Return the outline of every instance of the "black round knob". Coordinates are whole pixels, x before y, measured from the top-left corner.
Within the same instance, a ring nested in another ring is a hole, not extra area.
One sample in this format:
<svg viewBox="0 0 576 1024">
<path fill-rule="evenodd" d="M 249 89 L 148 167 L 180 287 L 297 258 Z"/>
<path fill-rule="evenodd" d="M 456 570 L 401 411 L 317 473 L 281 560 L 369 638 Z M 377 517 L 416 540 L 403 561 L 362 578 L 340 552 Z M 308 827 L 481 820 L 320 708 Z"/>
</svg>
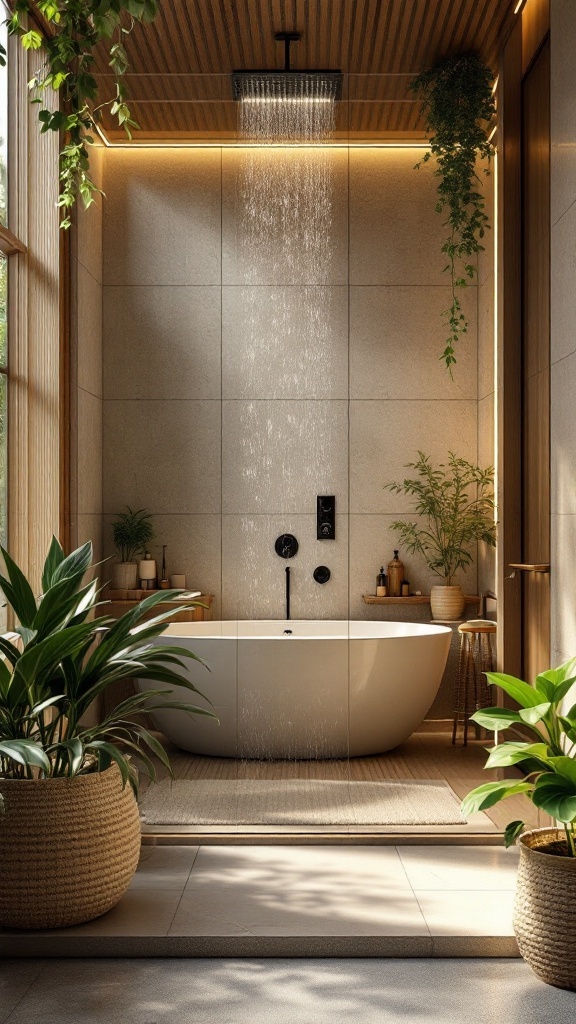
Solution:
<svg viewBox="0 0 576 1024">
<path fill-rule="evenodd" d="M 297 539 L 292 534 L 283 534 L 276 539 L 275 546 L 275 552 L 281 557 L 287 559 L 295 556 L 299 547 Z"/>
<path fill-rule="evenodd" d="M 320 584 L 324 584 L 328 582 L 331 576 L 331 573 L 328 567 L 322 565 L 315 568 L 313 573 L 313 577 L 316 582 Z"/>
</svg>

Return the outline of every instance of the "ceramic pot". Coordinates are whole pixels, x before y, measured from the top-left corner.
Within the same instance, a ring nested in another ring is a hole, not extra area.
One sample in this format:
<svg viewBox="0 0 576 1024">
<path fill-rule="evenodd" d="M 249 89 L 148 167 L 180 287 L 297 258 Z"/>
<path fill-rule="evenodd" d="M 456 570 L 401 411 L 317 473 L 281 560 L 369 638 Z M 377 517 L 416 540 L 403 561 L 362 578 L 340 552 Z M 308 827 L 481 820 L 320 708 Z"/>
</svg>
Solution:
<svg viewBox="0 0 576 1024">
<path fill-rule="evenodd" d="M 464 611 L 465 603 L 465 598 L 460 585 L 440 585 L 431 587 L 431 614 L 433 620 L 437 620 L 452 621 L 461 619 Z"/>
<path fill-rule="evenodd" d="M 108 770 L 74 777 L 27 780 L 0 779 L 0 795 L 4 803 L 0 831 L 0 925 L 11 928 L 32 929 L 58 928 L 78 924 L 100 916 L 112 908 L 120 899 L 129 886 L 138 864 L 141 838 L 138 808 L 130 785 L 123 786 L 118 766 L 114 764 Z"/>
<path fill-rule="evenodd" d="M 574 938 L 576 931 L 576 858 L 559 856 L 546 852 L 546 847 L 552 842 L 565 840 L 564 829 L 544 828 L 524 833 L 519 839 L 520 859 L 514 911 L 514 928 L 520 952 L 535 973 L 548 984 L 576 991 L 576 945 Z"/>
<path fill-rule="evenodd" d="M 138 584 L 137 574 L 138 572 L 138 562 L 116 562 L 112 568 L 112 589 L 117 590 L 132 590 L 137 588 Z"/>
</svg>

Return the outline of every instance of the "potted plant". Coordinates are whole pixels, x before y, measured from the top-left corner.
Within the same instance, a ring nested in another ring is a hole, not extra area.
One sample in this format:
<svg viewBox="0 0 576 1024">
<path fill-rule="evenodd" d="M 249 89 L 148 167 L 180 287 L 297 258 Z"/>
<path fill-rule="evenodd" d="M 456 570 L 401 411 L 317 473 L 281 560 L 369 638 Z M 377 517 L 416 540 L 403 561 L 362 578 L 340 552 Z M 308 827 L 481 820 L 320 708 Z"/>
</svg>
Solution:
<svg viewBox="0 0 576 1024">
<path fill-rule="evenodd" d="M 155 534 L 150 520 L 154 517 L 144 509 L 133 511 L 130 507 L 126 506 L 127 511 L 119 513 L 117 518 L 112 524 L 114 543 L 118 553 L 119 561 L 113 565 L 112 585 L 114 589 L 127 590 L 132 590 L 137 587 L 138 579 L 138 563 L 135 556 L 144 552 L 146 546 Z"/>
<path fill-rule="evenodd" d="M 113 907 L 127 888 L 137 865 L 140 846 L 139 814 L 135 798 L 138 769 L 156 778 L 151 753 L 169 768 L 167 755 L 159 741 L 140 723 L 147 711 L 169 707 L 195 714 L 211 714 L 207 709 L 171 699 L 172 689 L 156 688 L 124 699 L 96 725 L 86 724 L 85 713 L 113 682 L 135 674 L 142 678 L 200 693 L 185 676 L 186 659 L 196 657 L 186 649 L 154 643 L 172 612 L 143 621 L 145 614 L 168 594 L 152 594 L 118 620 L 95 614 L 99 595 L 97 580 L 85 585 L 82 580 L 92 561 L 92 546 L 89 542 L 67 556 L 54 538 L 42 574 L 42 596 L 37 600 L 27 578 L 2 548 L 7 577 L 0 574 L 0 588 L 19 623 L 14 632 L 0 637 L 0 917 L 0 926 L 27 928 L 64 927 L 97 917 Z"/>
<path fill-rule="evenodd" d="M 472 546 L 481 540 L 494 547 L 496 540 L 496 525 L 494 519 L 493 467 L 483 469 L 449 452 L 448 461 L 434 468 L 429 457 L 418 450 L 418 460 L 405 466 L 418 474 L 399 483 L 390 483 L 385 486 L 394 493 L 403 493 L 414 499 L 414 513 L 421 517 L 420 522 L 396 520 L 391 526 L 399 535 L 401 543 L 411 553 L 420 553 L 433 573 L 443 578 L 446 583 L 431 587 L 431 613 L 433 619 L 456 620 L 463 614 L 465 601 L 461 586 L 451 581 L 458 570 L 465 571 L 473 561 Z"/>
<path fill-rule="evenodd" d="M 487 809 L 509 796 L 524 793 L 538 807 L 562 825 L 527 831 L 522 821 L 512 821 L 504 832 L 506 847 L 519 841 L 520 859 L 514 916 L 514 927 L 520 951 L 537 975 L 545 981 L 562 988 L 576 989 L 576 835 L 576 703 L 568 709 L 562 708 L 576 680 L 576 662 L 574 658 L 561 666 L 539 674 L 533 686 L 515 677 L 498 673 L 486 673 L 489 683 L 500 688 L 519 705 L 518 711 L 497 707 L 479 710 L 471 717 L 479 725 L 494 732 L 516 726 L 531 735 L 529 739 L 503 742 L 491 749 L 485 767 L 489 769 L 517 768 L 524 776 L 487 783 L 471 791 L 462 802 L 463 814 Z"/>
<path fill-rule="evenodd" d="M 495 149 L 489 133 L 496 110 L 493 82 L 495 75 L 478 54 L 472 52 L 445 56 L 434 67 L 421 73 L 410 82 L 409 88 L 422 98 L 422 112 L 430 142 L 430 148 L 415 166 L 419 167 L 431 159 L 435 160 L 434 174 L 438 181 L 436 212 L 447 213 L 447 235 L 440 250 L 446 259 L 444 271 L 450 276 L 451 305 L 442 313 L 446 334 L 442 356 L 451 376 L 457 344 L 467 332 L 468 325 L 458 293 L 478 274 L 477 257 L 485 247 L 480 243 L 486 229 L 490 228 L 478 172 L 480 161 L 490 161 Z M 490 172 L 484 167 L 484 175 Z"/>
</svg>

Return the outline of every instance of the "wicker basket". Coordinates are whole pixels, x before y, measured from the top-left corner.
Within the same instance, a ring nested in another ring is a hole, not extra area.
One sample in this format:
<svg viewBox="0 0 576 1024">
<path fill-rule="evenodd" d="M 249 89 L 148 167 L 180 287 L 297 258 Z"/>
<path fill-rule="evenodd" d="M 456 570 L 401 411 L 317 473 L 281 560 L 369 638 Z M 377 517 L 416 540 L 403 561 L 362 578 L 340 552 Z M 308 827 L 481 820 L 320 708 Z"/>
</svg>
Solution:
<svg viewBox="0 0 576 1024">
<path fill-rule="evenodd" d="M 140 825 L 137 805 L 129 784 L 123 790 L 118 766 L 114 765 L 104 772 L 84 775 L 71 779 L 60 778 L 30 781 L 0 779 L 0 793 L 4 801 L 4 813 L 0 813 L 0 925 L 13 928 L 36 929 L 70 926 L 98 917 L 113 907 L 128 888 L 137 866 L 140 848 Z"/>
<path fill-rule="evenodd" d="M 561 988 L 576 990 L 576 859 L 548 854 L 542 851 L 548 843 L 565 838 L 564 830 L 546 828 L 527 832 L 520 837 L 520 859 L 514 916 L 514 928 L 520 952 L 534 971 L 543 981 Z"/>
<path fill-rule="evenodd" d="M 465 598 L 460 585 L 435 585 L 431 587 L 431 614 L 433 620 L 448 621 L 453 621 L 461 619 L 465 606 Z"/>
</svg>

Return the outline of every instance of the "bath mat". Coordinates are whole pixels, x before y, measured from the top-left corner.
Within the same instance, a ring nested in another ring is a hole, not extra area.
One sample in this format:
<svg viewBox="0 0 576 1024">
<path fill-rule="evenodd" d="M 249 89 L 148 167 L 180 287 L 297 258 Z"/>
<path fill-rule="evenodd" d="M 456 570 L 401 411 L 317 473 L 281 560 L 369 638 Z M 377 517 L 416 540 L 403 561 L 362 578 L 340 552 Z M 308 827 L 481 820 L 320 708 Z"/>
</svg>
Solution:
<svg viewBox="0 0 576 1024">
<path fill-rule="evenodd" d="M 458 799 L 447 783 L 440 781 L 343 781 L 300 779 L 256 780 L 165 780 L 149 788 L 141 800 L 140 809 L 145 823 L 159 825 L 233 825 L 238 824 L 311 825 L 456 825 L 466 822 L 460 812 Z"/>
</svg>

